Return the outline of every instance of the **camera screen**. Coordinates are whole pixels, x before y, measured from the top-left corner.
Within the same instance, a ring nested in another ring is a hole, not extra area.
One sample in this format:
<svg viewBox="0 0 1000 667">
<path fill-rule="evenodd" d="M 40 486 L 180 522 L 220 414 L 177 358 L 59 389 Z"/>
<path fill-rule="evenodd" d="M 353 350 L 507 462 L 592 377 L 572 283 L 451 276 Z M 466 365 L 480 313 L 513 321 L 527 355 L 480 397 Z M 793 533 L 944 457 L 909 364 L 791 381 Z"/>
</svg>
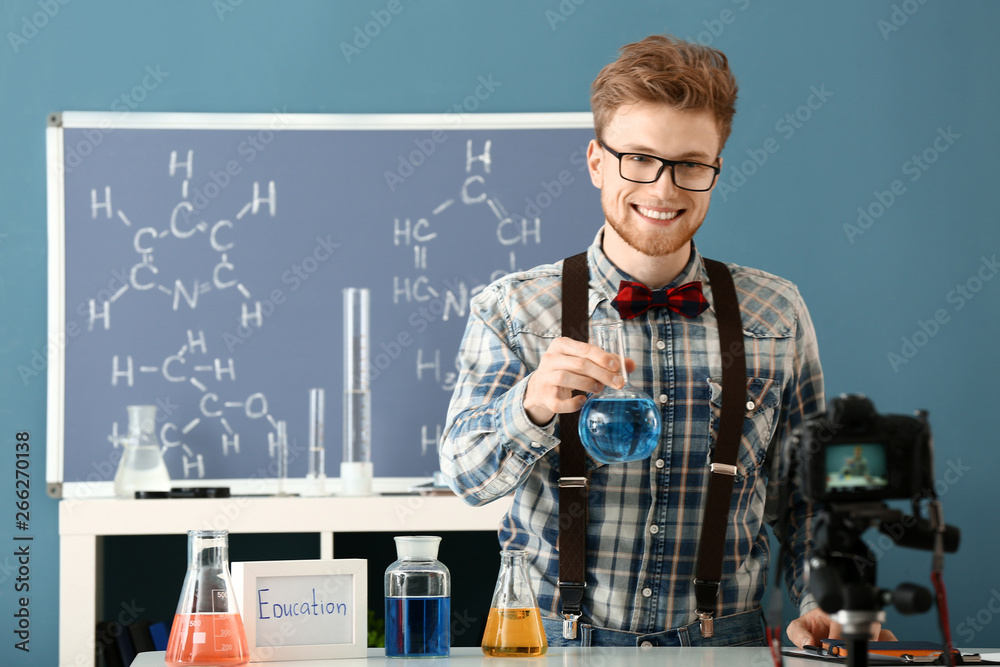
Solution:
<svg viewBox="0 0 1000 667">
<path fill-rule="evenodd" d="M 886 459 L 884 445 L 875 443 L 830 444 L 826 449 L 826 483 L 828 491 L 849 491 L 878 488 L 886 486 L 888 482 L 886 474 Z"/>
</svg>

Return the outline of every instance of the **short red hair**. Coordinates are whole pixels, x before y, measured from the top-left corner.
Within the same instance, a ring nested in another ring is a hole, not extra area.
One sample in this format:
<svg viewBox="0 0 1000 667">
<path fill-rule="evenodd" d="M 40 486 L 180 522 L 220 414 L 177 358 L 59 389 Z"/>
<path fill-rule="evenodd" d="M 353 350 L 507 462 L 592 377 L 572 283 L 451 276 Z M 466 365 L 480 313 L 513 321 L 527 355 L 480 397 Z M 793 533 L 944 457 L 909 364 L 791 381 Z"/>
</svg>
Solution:
<svg viewBox="0 0 1000 667">
<path fill-rule="evenodd" d="M 727 57 L 719 50 L 679 40 L 669 36 L 654 35 L 621 48 L 619 58 L 602 69 L 592 85 L 591 102 L 597 140 L 603 140 L 603 131 L 611 118 L 621 106 L 637 103 L 666 103 L 679 110 L 708 111 L 716 118 L 720 136 L 720 153 L 730 134 L 738 88 L 735 78 L 729 68 Z"/>
</svg>

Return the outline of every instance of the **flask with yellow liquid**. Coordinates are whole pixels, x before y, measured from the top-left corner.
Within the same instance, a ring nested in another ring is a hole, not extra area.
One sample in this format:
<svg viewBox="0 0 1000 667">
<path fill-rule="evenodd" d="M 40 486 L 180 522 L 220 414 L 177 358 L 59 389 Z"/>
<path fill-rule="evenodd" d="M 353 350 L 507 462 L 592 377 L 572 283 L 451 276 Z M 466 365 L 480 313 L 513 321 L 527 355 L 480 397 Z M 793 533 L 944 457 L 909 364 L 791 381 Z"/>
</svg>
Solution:
<svg viewBox="0 0 1000 667">
<path fill-rule="evenodd" d="M 495 657 L 536 657 L 546 654 L 547 642 L 542 625 L 540 613 L 527 573 L 524 551 L 519 550 L 501 551 L 501 566 L 492 600 L 482 644 L 484 655 Z"/>
</svg>

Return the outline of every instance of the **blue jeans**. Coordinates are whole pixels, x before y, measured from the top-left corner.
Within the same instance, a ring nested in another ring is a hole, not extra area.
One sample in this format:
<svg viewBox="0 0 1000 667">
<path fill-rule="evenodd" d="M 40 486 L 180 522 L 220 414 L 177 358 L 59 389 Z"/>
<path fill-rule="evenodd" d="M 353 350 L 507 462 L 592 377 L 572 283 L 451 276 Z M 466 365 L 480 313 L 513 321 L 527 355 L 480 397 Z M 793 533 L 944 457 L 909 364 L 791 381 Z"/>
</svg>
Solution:
<svg viewBox="0 0 1000 667">
<path fill-rule="evenodd" d="M 702 637 L 699 622 L 673 629 L 654 633 L 642 634 L 596 627 L 580 622 L 576 639 L 564 639 L 562 635 L 562 620 L 552 619 L 542 619 L 549 647 L 612 646 L 660 646 L 669 647 L 692 646 L 704 647 L 719 646 L 766 646 L 762 609 L 757 608 L 750 611 L 715 619 L 713 636 L 709 638 Z"/>
</svg>

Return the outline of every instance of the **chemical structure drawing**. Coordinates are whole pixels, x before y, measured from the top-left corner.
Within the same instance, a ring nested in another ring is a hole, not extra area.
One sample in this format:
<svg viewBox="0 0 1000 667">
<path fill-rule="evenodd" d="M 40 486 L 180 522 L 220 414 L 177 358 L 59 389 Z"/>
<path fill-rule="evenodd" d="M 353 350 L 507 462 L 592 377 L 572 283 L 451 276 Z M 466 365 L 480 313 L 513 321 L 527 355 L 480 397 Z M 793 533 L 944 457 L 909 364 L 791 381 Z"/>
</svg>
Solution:
<svg viewBox="0 0 1000 667">
<path fill-rule="evenodd" d="M 487 284 L 507 274 L 518 270 L 516 253 L 512 246 L 542 244 L 542 222 L 540 217 L 529 218 L 516 214 L 509 214 L 497 196 L 489 192 L 488 181 L 492 166 L 492 139 L 483 141 L 481 152 L 477 152 L 472 139 L 467 139 L 465 148 L 465 176 L 457 195 L 446 199 L 432 209 L 429 216 L 417 218 L 415 223 L 411 218 L 395 218 L 393 224 L 393 245 L 412 248 L 414 268 L 418 275 L 393 277 L 393 304 L 427 303 L 429 313 L 446 322 L 453 316 L 463 321 L 467 314 L 469 300 L 485 288 Z M 487 280 L 471 287 L 464 281 L 445 282 L 443 291 L 434 286 L 425 272 L 428 267 L 428 250 L 439 237 L 434 221 L 458 202 L 465 206 L 486 206 L 496 219 L 495 235 L 497 243 L 503 248 L 509 248 L 509 266 L 491 272 Z M 459 365 L 456 355 L 453 369 L 442 369 L 441 348 L 429 350 L 417 348 L 415 362 L 416 378 L 419 383 L 432 381 L 444 392 L 451 394 L 458 377 Z M 443 424 L 420 425 L 419 441 L 422 456 L 439 446 Z M 376 371 L 380 369 L 380 359 L 377 355 L 373 361 Z"/>
<path fill-rule="evenodd" d="M 63 392 L 53 392 L 52 409 L 61 417 L 57 447 L 63 465 L 52 476 L 66 484 L 107 482 L 122 450 L 107 442 L 127 435 L 127 406 L 156 404 L 156 435 L 170 475 L 179 482 L 272 492 L 285 473 L 288 493 L 296 491 L 309 466 L 307 390 L 319 387 L 340 398 L 347 382 L 346 290 L 363 288 L 370 294 L 368 354 L 371 459 L 376 477 L 395 478 L 430 475 L 438 470 L 437 446 L 445 430 L 449 400 L 461 381 L 459 358 L 466 324 L 491 282 L 578 250 L 580 225 L 597 225 L 597 194 L 586 175 L 584 156 L 593 127 L 561 127 L 562 119 L 483 119 L 459 128 L 432 117 L 298 118 L 251 152 L 248 148 L 264 133 L 256 116 L 153 117 L 106 134 L 100 148 L 60 176 L 54 169 L 51 224 L 57 225 L 50 284 L 62 286 L 60 333 L 65 342 L 52 368 Z M 341 400 L 326 403 L 325 471 L 332 479 L 345 458 L 349 417 Z M 386 172 L 426 141 L 437 142 L 433 154 L 412 164 L 402 180 L 386 184 Z M 95 131 L 68 127 L 63 133 L 64 154 L 84 144 Z"/>
<path fill-rule="evenodd" d="M 112 330 L 112 313 L 125 306 L 131 295 L 160 294 L 172 311 L 197 309 L 209 293 L 217 292 L 231 305 L 233 295 L 238 295 L 238 323 L 244 328 L 264 325 L 262 305 L 241 280 L 229 254 L 236 245 L 236 226 L 247 216 L 264 215 L 273 219 L 277 213 L 277 195 L 275 181 L 253 182 L 251 197 L 232 219 L 220 219 L 211 224 L 200 218 L 190 185 L 194 172 L 194 150 L 187 150 L 185 155 L 175 150 L 169 154 L 168 178 L 180 180 L 181 197 L 161 225 L 136 226 L 124 209 L 114 207 L 111 185 L 90 189 L 91 219 L 119 220 L 127 232 L 133 230 L 132 247 L 137 257 L 130 270 L 124 272 L 122 285 L 100 302 L 89 298 L 86 309 L 87 331 Z M 162 415 L 158 434 L 165 457 L 176 449 L 184 478 L 206 477 L 204 457 L 196 448 L 205 441 L 198 437 L 198 426 L 215 419 L 223 429 L 220 445 L 223 456 L 240 455 L 240 434 L 231 423 L 233 414 L 242 413 L 249 420 L 265 419 L 271 426 L 267 439 L 269 456 L 276 457 L 280 422 L 269 411 L 266 393 L 258 391 L 242 397 L 227 396 L 226 384 L 235 382 L 237 369 L 233 358 L 211 357 L 204 330 L 188 329 L 179 346 L 154 363 L 147 359 L 137 360 L 130 354 L 112 354 L 110 385 L 131 387 L 143 382 L 187 383 L 201 392 L 197 415 L 182 424 L 171 421 L 171 412 Z M 166 282 L 157 261 L 160 243 L 180 244 L 179 252 L 185 252 L 185 244 L 206 243 L 216 258 L 209 275 L 197 276 L 186 283 L 181 277 Z M 210 180 L 198 194 L 214 200 L 222 186 Z M 116 448 L 124 440 L 115 421 L 108 438 Z"/>
</svg>

